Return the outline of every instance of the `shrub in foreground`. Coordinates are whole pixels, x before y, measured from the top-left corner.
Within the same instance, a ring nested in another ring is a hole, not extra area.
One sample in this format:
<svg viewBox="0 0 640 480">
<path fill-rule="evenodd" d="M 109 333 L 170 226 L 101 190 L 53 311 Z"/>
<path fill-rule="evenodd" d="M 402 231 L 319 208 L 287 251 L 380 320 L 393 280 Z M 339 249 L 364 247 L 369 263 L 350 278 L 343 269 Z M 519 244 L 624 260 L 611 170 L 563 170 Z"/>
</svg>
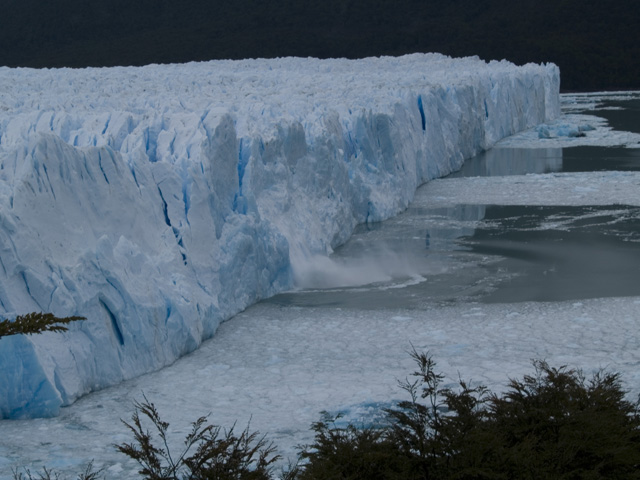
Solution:
<svg viewBox="0 0 640 480">
<path fill-rule="evenodd" d="M 313 424 L 312 429 L 315 433 L 315 441 L 313 445 L 303 449 L 300 455 L 298 467 L 289 478 L 296 479 L 339 478 L 343 479 L 358 478 L 366 478 L 372 480 L 380 480 L 398 478 L 410 479 L 406 463 L 400 453 L 397 445 L 393 443 L 384 429 L 372 428 L 356 428 L 353 424 L 343 428 L 336 426 L 335 422 L 340 416 L 332 416 L 322 411 L 323 419 Z"/>
<path fill-rule="evenodd" d="M 15 470 L 13 472 L 13 480 L 62 480 L 58 473 L 50 470 L 45 467 L 41 473 L 32 474 L 30 470 L 26 469 L 22 472 Z M 102 472 L 102 469 L 96 471 L 93 466 L 93 462 L 89 462 L 84 471 L 76 476 L 77 480 L 99 480 Z"/>
<path fill-rule="evenodd" d="M 176 454 L 171 452 L 167 435 L 169 424 L 161 419 L 156 407 L 145 398 L 143 403 L 136 402 L 131 423 L 123 422 L 133 434 L 134 442 L 115 446 L 118 450 L 138 462 L 142 467 L 139 473 L 147 480 L 176 480 L 180 479 L 199 480 L 270 480 L 272 464 L 278 460 L 280 456 L 274 455 L 275 448 L 256 432 L 250 432 L 248 426 L 237 436 L 233 427 L 224 431 L 219 426 L 208 424 L 207 417 L 201 417 L 192 423 L 191 431 L 184 440 L 184 448 Z M 155 437 L 145 429 L 140 413 L 155 427 L 156 433 Z M 160 446 L 153 441 L 160 441 Z"/>
<path fill-rule="evenodd" d="M 497 459 L 504 465 L 503 469 L 510 478 L 562 478 L 585 479 L 605 478 L 628 479 L 640 478 L 640 420 L 638 403 L 633 404 L 625 400 L 618 374 L 597 373 L 588 381 L 579 370 L 569 370 L 565 368 L 551 368 L 546 362 L 535 362 L 535 374 L 510 382 L 508 391 L 501 397 L 493 396 L 490 405 L 490 422 L 487 426 L 500 441 L 500 455 Z"/>
<path fill-rule="evenodd" d="M 510 479 L 640 479 L 640 411 L 638 403 L 627 402 L 618 374 L 600 372 L 588 379 L 578 370 L 551 367 L 544 361 L 534 362 L 535 373 L 520 380 L 511 380 L 505 393 L 501 395 L 492 394 L 483 386 L 472 387 L 460 379 L 458 390 L 442 388 L 443 376 L 435 371 L 435 363 L 430 356 L 413 350 L 412 356 L 419 368 L 401 385 L 411 398 L 387 410 L 389 424 L 378 429 L 338 428 L 327 418 L 314 425 L 315 442 L 301 449 L 300 462 L 293 478 L 304 480 L 352 479 Z"/>
</svg>

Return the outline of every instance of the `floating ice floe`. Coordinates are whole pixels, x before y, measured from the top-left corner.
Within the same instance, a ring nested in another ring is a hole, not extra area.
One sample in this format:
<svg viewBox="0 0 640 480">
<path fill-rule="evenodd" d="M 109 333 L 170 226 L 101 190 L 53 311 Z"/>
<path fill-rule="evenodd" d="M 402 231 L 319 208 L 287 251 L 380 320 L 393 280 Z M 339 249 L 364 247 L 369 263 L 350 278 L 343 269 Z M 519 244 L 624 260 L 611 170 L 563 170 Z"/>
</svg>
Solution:
<svg viewBox="0 0 640 480">
<path fill-rule="evenodd" d="M 539 138 L 544 139 L 563 137 L 585 137 L 587 132 L 595 130 L 595 127 L 589 124 L 583 125 L 573 125 L 565 123 L 560 123 L 555 125 L 544 124 L 537 127 L 536 129 Z"/>
<path fill-rule="evenodd" d="M 617 109 L 622 109 L 622 107 L 611 106 L 610 102 L 615 101 L 622 102 L 640 100 L 640 92 L 609 92 L 582 94 L 561 94 L 561 108 L 564 115 L 502 140 L 497 143 L 496 147 L 541 148 L 558 148 L 578 146 L 624 146 L 628 148 L 640 148 L 640 135 L 636 133 L 614 130 L 604 118 L 594 115 L 599 111 Z"/>
</svg>

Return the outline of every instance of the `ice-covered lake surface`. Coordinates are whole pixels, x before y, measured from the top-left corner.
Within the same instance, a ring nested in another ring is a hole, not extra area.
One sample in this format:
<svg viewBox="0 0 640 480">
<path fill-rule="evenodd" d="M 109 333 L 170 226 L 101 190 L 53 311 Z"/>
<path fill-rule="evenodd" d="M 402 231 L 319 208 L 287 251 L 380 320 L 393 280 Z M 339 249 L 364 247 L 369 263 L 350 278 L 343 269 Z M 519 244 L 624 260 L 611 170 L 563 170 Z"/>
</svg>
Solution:
<svg viewBox="0 0 640 480">
<path fill-rule="evenodd" d="M 549 126 L 533 129 L 500 142 L 495 148 L 466 163 L 461 173 L 430 182 L 419 190 L 408 211 L 383 223 L 364 226 L 330 259 L 312 264 L 300 279 L 303 287 L 255 305 L 221 325 L 216 335 L 195 352 L 167 368 L 84 397 L 55 418 L 0 422 L 0 478 L 10 478 L 12 468 L 27 466 L 33 471 L 44 465 L 70 475 L 92 458 L 108 478 L 136 478 L 137 465 L 115 451 L 113 444 L 131 440 L 119 419 L 129 420 L 134 402 L 146 394 L 169 423 L 177 447 L 194 419 L 209 412 L 211 422 L 225 426 L 250 424 L 277 445 L 285 460 L 295 457 L 296 445 L 312 440 L 309 424 L 319 419 L 319 411 L 345 412 L 346 419 L 364 423 L 389 401 L 404 398 L 395 381 L 412 371 L 408 349 L 429 350 L 452 383 L 460 376 L 499 391 L 509 379 L 531 372 L 531 359 L 545 359 L 553 365 L 579 366 L 588 373 L 603 368 L 620 372 L 632 396 L 640 392 L 640 285 L 637 268 L 640 258 L 640 134 L 639 93 L 563 95 L 564 116 Z"/>
</svg>

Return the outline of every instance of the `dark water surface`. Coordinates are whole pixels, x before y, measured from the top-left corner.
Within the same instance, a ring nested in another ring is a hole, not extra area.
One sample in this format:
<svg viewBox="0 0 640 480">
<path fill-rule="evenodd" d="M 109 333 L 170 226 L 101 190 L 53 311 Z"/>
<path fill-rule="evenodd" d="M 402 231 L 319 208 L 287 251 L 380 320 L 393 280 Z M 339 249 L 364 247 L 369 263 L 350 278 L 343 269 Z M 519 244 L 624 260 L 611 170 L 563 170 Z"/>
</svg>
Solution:
<svg viewBox="0 0 640 480">
<path fill-rule="evenodd" d="M 465 163 L 460 171 L 454 173 L 450 177 L 497 176 L 520 175 L 530 173 L 573 172 L 614 171 L 640 171 L 640 148 L 589 146 L 570 147 L 572 148 L 556 149 L 498 148 L 484 152 Z"/>
<path fill-rule="evenodd" d="M 614 130 L 627 131 L 636 133 L 640 133 L 640 98 L 610 100 L 606 101 L 606 105 L 607 109 L 601 109 L 589 112 L 585 112 L 605 118 Z"/>
<path fill-rule="evenodd" d="M 307 307 L 324 306 L 362 309 L 395 308 L 422 309 L 432 305 L 470 301 L 489 302 L 550 301 L 622 296 L 640 296 L 640 207 L 622 205 L 563 207 L 472 205 L 459 205 L 452 208 L 433 209 L 412 207 L 397 217 L 379 224 L 359 226 L 349 242 L 337 250 L 332 257 L 334 268 L 311 279 L 303 289 L 273 297 L 269 302 Z M 640 150 L 620 147 L 573 147 L 540 149 L 502 148 L 490 150 L 470 160 L 454 176 L 502 176 L 553 172 L 640 171 Z M 622 101 L 615 100 L 606 104 L 617 109 L 586 112 L 606 118 L 615 129 L 640 132 L 640 100 Z"/>
<path fill-rule="evenodd" d="M 513 277 L 482 297 L 484 302 L 551 301 L 573 299 L 640 295 L 640 208 L 616 205 L 608 207 L 528 207 L 494 206 L 487 208 L 484 220 L 491 226 L 476 229 L 474 235 L 461 239 L 460 245 L 469 247 L 472 252 L 481 255 L 497 255 L 505 259 L 498 264 L 498 268 L 509 272 Z"/>
</svg>

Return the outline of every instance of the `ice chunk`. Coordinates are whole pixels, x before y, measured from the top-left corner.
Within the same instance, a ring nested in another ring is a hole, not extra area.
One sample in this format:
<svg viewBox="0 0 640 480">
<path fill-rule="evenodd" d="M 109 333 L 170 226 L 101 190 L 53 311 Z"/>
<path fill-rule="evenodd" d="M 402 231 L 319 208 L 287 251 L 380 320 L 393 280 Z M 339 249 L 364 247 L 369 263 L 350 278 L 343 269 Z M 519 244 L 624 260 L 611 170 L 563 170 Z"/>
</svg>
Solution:
<svg viewBox="0 0 640 480">
<path fill-rule="evenodd" d="M 586 136 L 586 132 L 595 130 L 594 126 L 588 124 L 584 125 L 573 125 L 564 123 L 554 124 L 556 125 L 543 124 L 537 127 L 538 137 L 541 139 L 563 137 L 582 137 Z"/>
</svg>

